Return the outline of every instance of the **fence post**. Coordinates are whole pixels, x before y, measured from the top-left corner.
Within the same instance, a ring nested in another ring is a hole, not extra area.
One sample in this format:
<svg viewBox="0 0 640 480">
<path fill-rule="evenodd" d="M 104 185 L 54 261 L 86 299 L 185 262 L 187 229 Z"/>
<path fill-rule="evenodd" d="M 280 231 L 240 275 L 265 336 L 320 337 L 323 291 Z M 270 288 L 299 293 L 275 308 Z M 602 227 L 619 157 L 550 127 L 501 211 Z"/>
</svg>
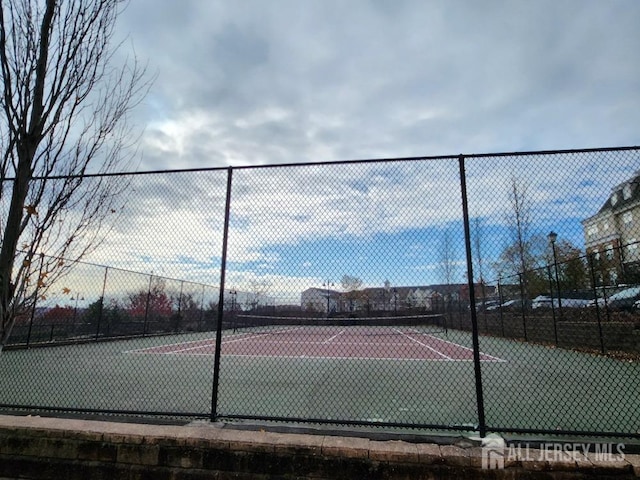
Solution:
<svg viewBox="0 0 640 480">
<path fill-rule="evenodd" d="M 144 318 L 143 323 L 143 336 L 146 336 L 147 332 L 147 327 L 149 311 L 150 308 L 151 292 L 153 278 L 153 274 L 151 274 L 149 280 L 148 290 L 147 295 L 145 306 Z"/>
<path fill-rule="evenodd" d="M 202 326 L 204 315 L 204 310 L 205 290 L 205 286 L 203 283 L 202 288 L 202 294 L 201 299 L 200 314 L 198 320 L 198 332 L 202 331 Z"/>
<path fill-rule="evenodd" d="M 479 337 L 477 316 L 475 300 L 475 289 L 474 287 L 470 227 L 466 182 L 465 164 L 464 155 L 459 155 L 459 165 L 464 227 L 467 270 L 467 278 L 469 290 L 472 331 L 473 356 L 474 364 L 476 394 L 478 414 L 478 427 L 481 438 L 486 436 L 486 427 L 484 407 L 483 390 L 480 357 Z"/>
<path fill-rule="evenodd" d="M 488 314 L 487 316 L 486 295 L 485 284 L 484 280 L 481 275 L 480 280 L 481 289 L 482 301 L 482 308 L 485 324 L 485 333 L 489 335 Z M 475 303 L 475 298 L 474 300 L 474 305 Z"/>
<path fill-rule="evenodd" d="M 618 253 L 617 257 L 619 261 L 622 283 L 626 283 L 626 272 L 624 258 L 623 246 L 620 242 L 616 248 L 618 249 Z"/>
<path fill-rule="evenodd" d="M 600 310 L 599 305 L 597 291 L 595 272 L 594 270 L 592 254 L 587 254 L 588 263 L 590 268 L 592 285 L 594 296 L 594 300 L 598 327 L 601 352 L 604 356 L 605 350 L 603 335 L 602 330 Z"/>
<path fill-rule="evenodd" d="M 104 309 L 104 299 L 106 287 L 108 272 L 109 267 L 105 267 L 105 271 L 103 279 L 102 294 L 100 299 L 99 312 L 97 323 L 97 326 L 95 340 L 97 342 L 99 338 L 100 328 L 102 318 Z"/>
<path fill-rule="evenodd" d="M 178 301 L 178 306 L 177 317 L 174 325 L 172 325 L 173 329 L 177 333 L 182 325 L 182 301 L 184 285 L 184 279 L 180 284 L 180 291 Z"/>
<path fill-rule="evenodd" d="M 554 333 L 555 345 L 558 346 L 558 341 L 557 324 L 554 304 L 553 289 L 553 283 L 551 271 L 551 267 L 547 264 L 547 271 L 549 283 L 550 292 L 551 306 L 553 321 Z"/>
<path fill-rule="evenodd" d="M 224 312 L 224 298 L 226 269 L 227 251 L 229 225 L 232 179 L 233 170 L 230 166 L 227 170 L 227 179 L 223 236 L 221 257 L 220 276 L 219 297 L 217 313 L 216 345 L 215 349 L 213 378 L 211 408 L 211 414 L 210 421 L 215 421 L 217 417 L 217 410 L 220 368 L 222 327 Z"/>
<path fill-rule="evenodd" d="M 525 293 L 524 284 L 523 273 L 518 273 L 519 284 L 520 288 L 521 302 L 521 312 L 523 325 L 523 329 L 524 341 L 528 341 L 527 329 L 526 322 L 526 302 L 529 299 L 525 299 Z"/>
<path fill-rule="evenodd" d="M 29 326 L 27 336 L 26 342 L 26 346 L 29 347 L 32 332 L 32 328 L 34 320 L 36 307 L 39 293 L 39 288 L 42 281 L 42 274 L 44 259 L 44 254 L 40 253 L 40 261 L 39 272 L 36 286 L 34 296 L 34 300 L 31 313 Z"/>
<path fill-rule="evenodd" d="M 498 299 L 499 303 L 498 307 L 500 319 L 502 337 L 505 338 L 504 320 L 504 316 L 503 312 L 502 305 L 504 302 L 502 291 L 501 279 L 501 275 L 498 280 Z"/>
</svg>

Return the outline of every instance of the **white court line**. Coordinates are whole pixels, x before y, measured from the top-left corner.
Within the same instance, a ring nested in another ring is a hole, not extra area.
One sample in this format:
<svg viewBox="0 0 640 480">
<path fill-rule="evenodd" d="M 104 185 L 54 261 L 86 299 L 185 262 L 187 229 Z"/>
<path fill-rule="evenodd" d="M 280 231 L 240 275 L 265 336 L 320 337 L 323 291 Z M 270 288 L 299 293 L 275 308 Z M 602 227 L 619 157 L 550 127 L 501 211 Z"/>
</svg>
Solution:
<svg viewBox="0 0 640 480">
<path fill-rule="evenodd" d="M 220 343 L 225 344 L 243 341 L 249 340 L 255 338 L 261 338 L 270 335 L 274 333 L 278 333 L 287 332 L 299 329 L 302 327 L 297 327 L 292 329 L 276 330 L 277 331 L 259 333 L 254 335 L 247 336 L 243 336 L 240 338 L 236 338 L 232 340 L 227 340 Z M 205 347 L 211 346 L 211 343 L 206 345 L 202 345 L 175 350 L 166 353 L 170 354 L 183 352 L 191 350 L 196 350 Z"/>
<path fill-rule="evenodd" d="M 418 330 L 413 330 L 417 333 L 421 334 L 421 335 L 430 337 L 449 344 L 469 351 L 474 352 L 473 348 L 466 347 L 462 345 L 437 337 L 431 334 L 423 333 Z M 481 351 L 479 353 L 496 361 L 503 362 L 507 362 L 507 360 L 487 354 Z"/>
<path fill-rule="evenodd" d="M 408 358 L 386 357 L 350 356 L 331 356 L 309 355 L 281 355 L 259 354 L 225 354 L 224 358 L 246 358 L 250 359 L 254 358 L 283 359 L 314 360 L 330 361 L 333 360 L 359 360 L 382 361 L 405 362 L 442 362 L 469 363 L 473 362 L 473 359 L 459 359 L 437 358 L 426 359 L 424 358 Z M 216 353 L 190 353 L 185 355 L 204 357 L 213 357 Z M 481 362 L 507 362 L 504 360 L 497 360 L 481 359 Z M 122 353 L 145 354 L 149 353 L 130 351 Z M 154 353 L 160 355 L 168 355 L 171 353 Z"/>
<path fill-rule="evenodd" d="M 180 342 L 170 343 L 154 346 L 124 351 L 123 353 L 154 353 L 169 354 L 209 347 L 216 344 L 216 337 L 204 339 Z M 230 343 L 268 335 L 270 333 L 266 332 L 252 335 L 247 332 L 233 333 L 233 337 L 240 337 L 233 340 L 222 341 L 222 343 Z M 194 346 L 170 351 L 168 352 L 154 352 L 154 350 L 167 348 L 176 346 L 196 344 L 200 344 Z M 286 329 L 284 330 L 280 330 L 274 331 L 278 333 L 285 331 L 289 331 L 292 329 Z"/>
<path fill-rule="evenodd" d="M 321 343 L 323 344 L 327 344 L 339 336 L 345 333 L 345 330 L 343 330 L 341 331 L 335 335 L 326 340 Z"/>
<path fill-rule="evenodd" d="M 151 353 L 167 355 L 201 349 L 215 345 L 215 338 L 202 339 L 184 342 L 178 342 L 143 348 L 125 351 L 122 353 Z M 237 338 L 230 340 L 222 340 L 223 344 L 236 342 L 258 338 L 263 338 L 274 333 L 280 333 L 298 330 L 305 327 L 300 327 L 276 330 L 270 332 L 266 331 L 252 335 L 247 332 L 241 332 L 233 335 Z M 446 355 L 439 351 L 419 341 L 398 329 L 393 330 L 450 361 L 471 361 L 471 359 L 455 359 Z M 473 352 L 473 349 L 420 331 L 415 329 L 411 329 L 414 333 L 434 339 L 454 346 L 459 348 Z M 156 350 L 173 346 L 194 344 L 199 343 L 200 345 L 165 352 Z M 332 359 L 349 358 L 372 359 L 386 359 L 378 357 L 333 357 L 311 356 L 309 358 L 322 358 Z M 507 362 L 507 360 L 481 352 L 479 353 L 492 361 L 503 362 Z M 318 344 L 318 342 L 299 342 L 295 341 L 283 342 L 269 342 L 272 343 L 313 344 Z M 320 343 L 326 344 L 347 331 L 343 330 L 337 334 Z M 256 357 L 261 357 L 264 355 L 254 355 L 250 354 L 246 355 L 231 354 L 225 356 Z M 212 353 L 191 353 L 191 355 L 215 355 Z M 278 356 L 278 358 L 301 358 L 296 356 L 291 357 L 287 356 Z M 412 359 L 405 359 L 387 358 L 395 360 L 414 360 Z M 369 344 L 372 345 L 378 345 L 377 341 Z M 433 361 L 437 359 L 429 359 Z"/>
<path fill-rule="evenodd" d="M 393 329 L 397 332 L 415 342 L 422 346 L 423 346 L 448 360 L 453 360 L 453 358 L 448 356 L 445 354 L 421 342 L 415 339 L 401 331 L 397 329 Z"/>
<path fill-rule="evenodd" d="M 214 337 L 212 338 L 206 338 L 197 340 L 185 341 L 164 344 L 156 346 L 140 348 L 131 350 L 124 351 L 123 353 L 132 353 L 143 352 L 160 348 L 165 348 L 175 346 L 179 346 L 199 343 L 200 345 L 194 348 L 210 346 L 212 343 L 215 344 L 216 338 Z M 231 335 L 235 336 L 250 335 L 246 332 L 240 332 L 238 333 L 234 333 Z M 170 353 L 168 352 L 161 352 L 164 353 Z"/>
<path fill-rule="evenodd" d="M 232 340 L 222 341 L 223 344 L 231 343 L 248 340 L 255 338 L 259 338 L 275 334 L 281 334 L 279 333 L 289 332 L 301 329 L 303 327 L 297 327 L 293 328 L 282 329 L 269 331 L 260 332 L 253 335 L 246 336 L 241 338 L 237 338 Z"/>
<path fill-rule="evenodd" d="M 201 343 L 205 346 L 209 345 L 211 341 L 215 342 L 215 337 L 213 338 L 209 338 L 197 340 L 178 342 L 159 345 L 157 346 L 140 348 L 131 350 L 124 351 L 123 353 L 133 353 L 142 352 L 159 348 L 164 348 L 179 345 L 184 345 L 196 343 Z"/>
</svg>

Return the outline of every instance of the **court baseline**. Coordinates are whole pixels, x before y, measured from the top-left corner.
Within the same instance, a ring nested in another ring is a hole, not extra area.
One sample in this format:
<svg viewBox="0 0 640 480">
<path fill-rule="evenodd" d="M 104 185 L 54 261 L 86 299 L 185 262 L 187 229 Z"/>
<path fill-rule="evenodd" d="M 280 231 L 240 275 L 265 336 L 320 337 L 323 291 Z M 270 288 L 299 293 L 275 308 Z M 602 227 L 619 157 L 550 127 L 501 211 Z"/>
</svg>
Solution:
<svg viewBox="0 0 640 480">
<path fill-rule="evenodd" d="M 388 333 L 363 332 L 342 327 L 311 332 L 303 327 L 292 327 L 260 332 L 242 332 L 226 335 L 222 339 L 222 356 L 288 358 L 345 359 L 425 360 L 430 361 L 473 361 L 473 349 L 414 329 L 404 329 L 394 328 Z M 128 351 L 124 353 L 175 355 L 215 355 L 216 337 L 194 341 L 178 342 Z M 484 362 L 505 362 L 506 360 L 480 352 L 480 360 Z"/>
</svg>

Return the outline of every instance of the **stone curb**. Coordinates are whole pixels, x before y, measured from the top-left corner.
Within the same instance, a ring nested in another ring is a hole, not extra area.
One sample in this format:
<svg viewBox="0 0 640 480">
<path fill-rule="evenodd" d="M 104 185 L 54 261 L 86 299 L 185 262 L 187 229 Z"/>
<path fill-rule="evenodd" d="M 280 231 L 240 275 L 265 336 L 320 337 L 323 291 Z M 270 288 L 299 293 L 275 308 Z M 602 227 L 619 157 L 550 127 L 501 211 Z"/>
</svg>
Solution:
<svg viewBox="0 0 640 480">
<path fill-rule="evenodd" d="M 328 471 L 338 465 L 355 475 L 367 475 L 371 478 L 430 478 L 425 472 L 438 472 L 438 478 L 454 478 L 462 472 L 474 473 L 468 478 L 516 478 L 522 473 L 528 478 L 600 478 L 604 476 L 616 476 L 620 478 L 640 478 L 640 455 L 626 455 L 623 459 L 614 457 L 603 459 L 591 454 L 549 459 L 544 457 L 544 452 L 532 450 L 505 460 L 504 471 L 483 470 L 482 448 L 471 444 L 466 448 L 460 446 L 414 443 L 399 440 L 381 441 L 357 437 L 240 430 L 202 422 L 184 426 L 139 424 L 27 416 L 23 417 L 0 415 L 0 458 L 23 462 L 51 459 L 64 463 L 119 466 L 125 468 L 169 469 L 173 478 L 197 478 L 201 471 L 232 472 L 266 469 L 265 478 L 301 471 L 301 478 L 341 478 L 338 472 L 328 477 Z M 0 460 L 0 479 L 8 474 Z M 422 472 L 418 477 L 412 472 Z"/>
</svg>

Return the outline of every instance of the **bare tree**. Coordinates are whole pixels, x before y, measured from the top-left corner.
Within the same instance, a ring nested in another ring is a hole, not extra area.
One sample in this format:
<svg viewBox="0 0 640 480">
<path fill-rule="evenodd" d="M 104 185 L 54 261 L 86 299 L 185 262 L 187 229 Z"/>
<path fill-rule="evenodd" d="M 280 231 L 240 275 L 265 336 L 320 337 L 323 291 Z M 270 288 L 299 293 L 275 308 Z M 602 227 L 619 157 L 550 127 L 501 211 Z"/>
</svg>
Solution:
<svg viewBox="0 0 640 480">
<path fill-rule="evenodd" d="M 341 285 L 345 293 L 345 297 L 349 303 L 349 311 L 353 311 L 354 307 L 355 301 L 362 297 L 362 292 L 359 291 L 363 283 L 362 279 L 358 277 L 353 276 L 345 274 L 341 279 Z"/>
<path fill-rule="evenodd" d="M 511 243 L 505 247 L 499 257 L 495 267 L 500 276 L 517 278 L 521 284 L 524 296 L 523 301 L 531 297 L 531 294 L 540 290 L 541 281 L 540 274 L 536 269 L 540 267 L 545 244 L 539 235 L 535 235 L 531 232 L 532 220 L 532 208 L 528 184 L 512 176 L 508 186 L 510 207 L 507 212 L 505 218 L 511 237 Z"/>
<path fill-rule="evenodd" d="M 382 311 L 386 311 L 391 302 L 391 282 L 387 279 L 386 278 L 383 284 L 383 289 L 382 296 L 383 294 Z"/>
<path fill-rule="evenodd" d="M 530 266 L 530 234 L 531 214 L 528 195 L 528 185 L 513 177 L 510 186 L 510 194 L 509 198 L 511 205 L 511 210 L 507 217 L 507 219 L 515 248 L 517 267 L 515 270 L 519 272 L 526 272 Z"/>
<path fill-rule="evenodd" d="M 261 302 L 266 300 L 266 296 L 272 284 L 270 281 L 264 278 L 257 278 L 249 281 L 249 289 L 247 297 L 247 307 L 254 310 L 260 307 Z"/>
<path fill-rule="evenodd" d="M 451 285 L 454 281 L 457 272 L 456 255 L 455 248 L 452 237 L 451 232 L 446 229 L 442 237 L 439 253 L 440 253 L 440 261 L 438 265 L 442 279 L 444 284 Z"/>
<path fill-rule="evenodd" d="M 131 109 L 141 101 L 149 87 L 145 71 L 133 58 L 116 68 L 116 55 L 119 45 L 112 46 L 114 26 L 122 4 L 122 0 L 12 0 L 8 2 L 0 0 L 0 73 L 3 83 L 0 98 L 0 150 L 0 241 L 0 350 L 6 342 L 16 318 L 24 307 L 34 300 L 37 289 L 43 290 L 100 242 L 119 211 L 118 197 L 125 189 L 122 178 L 102 175 L 122 168 L 135 153 L 128 120 Z"/>
<path fill-rule="evenodd" d="M 485 268 L 483 244 L 483 231 L 480 219 L 476 216 L 473 223 L 474 231 L 473 243 L 474 263 L 474 272 L 480 284 L 483 311 L 486 307 Z"/>
<path fill-rule="evenodd" d="M 480 220 L 477 216 L 473 221 L 474 237 L 473 235 L 474 272 L 479 282 L 483 285 L 485 278 L 485 265 L 483 243 L 483 228 Z"/>
</svg>

